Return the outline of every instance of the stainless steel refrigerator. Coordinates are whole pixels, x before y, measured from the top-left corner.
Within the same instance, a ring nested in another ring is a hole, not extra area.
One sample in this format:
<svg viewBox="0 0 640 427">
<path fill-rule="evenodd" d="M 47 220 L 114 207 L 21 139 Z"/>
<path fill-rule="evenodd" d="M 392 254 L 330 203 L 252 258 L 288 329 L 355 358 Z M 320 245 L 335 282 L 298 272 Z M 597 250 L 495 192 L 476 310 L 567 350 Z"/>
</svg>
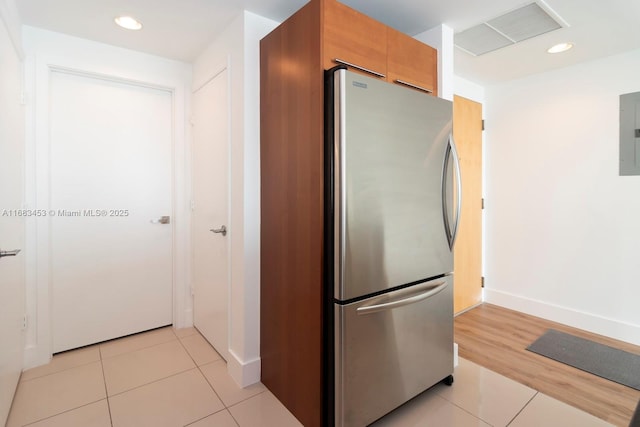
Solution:
<svg viewBox="0 0 640 427">
<path fill-rule="evenodd" d="M 453 382 L 453 248 L 456 236 L 460 204 L 460 170 L 452 138 L 452 102 L 337 67 L 326 74 L 326 124 L 327 128 L 325 186 L 325 286 L 326 290 L 325 337 L 327 382 L 325 407 L 330 425 L 362 427 L 371 423 L 440 381 Z"/>
</svg>

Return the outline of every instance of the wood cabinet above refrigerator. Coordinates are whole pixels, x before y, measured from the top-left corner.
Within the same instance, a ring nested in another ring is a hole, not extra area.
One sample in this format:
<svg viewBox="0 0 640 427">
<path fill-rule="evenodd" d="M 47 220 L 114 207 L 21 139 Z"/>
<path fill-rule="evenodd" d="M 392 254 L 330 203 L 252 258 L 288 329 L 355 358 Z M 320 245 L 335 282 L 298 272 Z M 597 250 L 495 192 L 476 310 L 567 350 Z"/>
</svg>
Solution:
<svg viewBox="0 0 640 427">
<path fill-rule="evenodd" d="M 392 28 L 387 28 L 387 80 L 393 82 L 409 86 L 436 95 L 438 86 L 437 77 L 437 50 L 411 37 Z"/>
<path fill-rule="evenodd" d="M 324 0 L 320 9 L 321 21 L 322 56 L 324 69 L 329 69 L 341 63 L 346 64 L 351 70 L 361 70 L 387 81 L 408 85 L 434 94 L 437 90 L 437 50 L 409 36 L 367 16 L 335 0 Z"/>
<path fill-rule="evenodd" d="M 380 79 L 393 82 L 399 80 L 436 91 L 437 85 L 436 65 L 437 51 L 432 48 L 334 0 L 312 0 L 261 40 L 261 132 L 260 136 L 261 176 L 261 295 L 261 357 L 262 381 L 287 408 L 307 427 L 330 425 L 332 420 L 326 415 L 332 411 L 324 393 L 332 374 L 328 372 L 322 356 L 327 347 L 325 329 L 328 321 L 324 312 L 326 298 L 323 275 L 324 207 L 325 192 L 324 181 L 324 71 L 335 66 L 338 59 L 383 75 Z"/>
</svg>

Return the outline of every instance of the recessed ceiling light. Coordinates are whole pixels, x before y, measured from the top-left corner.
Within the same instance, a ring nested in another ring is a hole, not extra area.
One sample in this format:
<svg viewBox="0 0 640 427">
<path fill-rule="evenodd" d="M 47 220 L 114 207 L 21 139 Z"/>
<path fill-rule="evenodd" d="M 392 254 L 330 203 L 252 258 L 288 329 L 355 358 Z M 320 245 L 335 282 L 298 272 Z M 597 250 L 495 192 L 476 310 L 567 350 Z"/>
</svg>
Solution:
<svg viewBox="0 0 640 427">
<path fill-rule="evenodd" d="M 548 53 L 559 53 L 564 52 L 572 48 L 574 44 L 570 43 L 565 43 L 556 44 L 547 50 Z"/>
<path fill-rule="evenodd" d="M 123 28 L 131 30 L 140 30 L 142 27 L 142 23 L 130 16 L 119 16 L 114 19 L 117 25 L 118 25 Z"/>
</svg>

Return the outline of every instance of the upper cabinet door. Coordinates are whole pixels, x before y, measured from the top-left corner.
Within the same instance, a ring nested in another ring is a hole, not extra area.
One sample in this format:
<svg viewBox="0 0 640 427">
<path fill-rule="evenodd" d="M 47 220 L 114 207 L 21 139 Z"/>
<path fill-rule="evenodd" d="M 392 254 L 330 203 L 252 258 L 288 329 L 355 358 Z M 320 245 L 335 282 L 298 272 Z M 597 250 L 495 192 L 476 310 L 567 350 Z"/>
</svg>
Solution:
<svg viewBox="0 0 640 427">
<path fill-rule="evenodd" d="M 405 34 L 393 29 L 388 28 L 387 33 L 388 59 L 387 68 L 389 81 L 419 88 L 431 93 L 437 96 L 437 50 Z"/>
<path fill-rule="evenodd" d="M 380 74 L 381 79 L 387 75 L 387 26 L 335 0 L 326 0 L 324 9 L 323 58 L 323 65 L 326 70 L 338 65 L 340 60 L 352 65 L 351 69 L 355 71 L 359 68 Z"/>
</svg>

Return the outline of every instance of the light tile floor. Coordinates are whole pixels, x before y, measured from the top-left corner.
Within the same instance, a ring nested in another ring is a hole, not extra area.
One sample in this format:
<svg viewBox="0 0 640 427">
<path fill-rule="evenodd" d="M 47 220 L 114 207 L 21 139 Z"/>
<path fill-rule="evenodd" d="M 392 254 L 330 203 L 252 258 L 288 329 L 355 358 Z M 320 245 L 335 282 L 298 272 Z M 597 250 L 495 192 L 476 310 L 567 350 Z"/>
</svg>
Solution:
<svg viewBox="0 0 640 427">
<path fill-rule="evenodd" d="M 57 355 L 48 365 L 25 371 L 21 378 L 9 418 L 7 426 L 54 427 L 183 427 L 284 427 L 301 425 L 261 383 L 242 389 L 238 387 L 228 374 L 225 362 L 194 328 L 181 329 L 163 328 L 157 330 Z M 610 424 L 461 358 L 453 386 L 437 385 L 376 422 L 373 426 L 413 427 L 424 426 L 451 427 L 482 426 L 544 427 L 563 426 L 605 426 Z"/>
</svg>

